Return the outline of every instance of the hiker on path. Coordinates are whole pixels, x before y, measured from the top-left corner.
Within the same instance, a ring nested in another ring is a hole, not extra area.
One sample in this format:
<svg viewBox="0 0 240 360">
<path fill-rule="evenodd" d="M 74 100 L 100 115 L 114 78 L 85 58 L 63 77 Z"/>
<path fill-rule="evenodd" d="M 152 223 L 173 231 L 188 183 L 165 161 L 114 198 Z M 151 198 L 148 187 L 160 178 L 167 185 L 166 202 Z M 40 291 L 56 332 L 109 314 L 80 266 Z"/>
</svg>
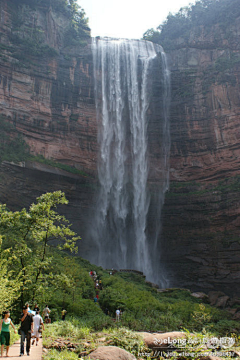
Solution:
<svg viewBox="0 0 240 360">
<path fill-rule="evenodd" d="M 46 324 L 51 322 L 49 316 L 50 312 L 51 312 L 49 308 L 48 309 L 48 305 L 46 305 L 44 309 L 42 315 L 43 313 L 44 319 L 44 320 Z"/>
<path fill-rule="evenodd" d="M 9 328 L 10 324 L 13 328 L 15 333 L 16 333 L 16 330 L 10 318 L 10 312 L 8 311 L 4 311 L 3 313 L 3 317 L 0 322 L 0 332 L 1 350 L 1 358 L 3 355 L 4 345 L 6 345 L 6 357 L 8 357 L 9 348 L 10 342 L 10 332 Z"/>
<path fill-rule="evenodd" d="M 33 330 L 33 315 L 28 312 L 28 308 L 27 306 L 23 306 L 23 312 L 20 319 L 21 320 L 20 331 L 21 336 L 20 347 L 20 356 L 23 356 L 24 354 L 24 345 L 25 339 L 27 340 L 26 343 L 26 351 L 28 356 L 30 352 L 31 340 L 31 334 Z"/>
<path fill-rule="evenodd" d="M 116 321 L 120 321 L 120 311 L 118 308 L 116 311 Z"/>
<path fill-rule="evenodd" d="M 39 311 L 36 311 L 36 315 L 34 317 L 33 315 L 34 330 L 32 335 L 33 339 L 32 344 L 33 346 L 36 338 L 36 347 L 38 344 L 39 339 L 40 337 L 40 333 L 42 332 L 42 328 L 44 331 L 44 326 L 42 317 L 40 316 Z"/>
<path fill-rule="evenodd" d="M 67 312 L 63 307 L 61 313 L 62 319 L 64 322 L 65 318 Z"/>
</svg>

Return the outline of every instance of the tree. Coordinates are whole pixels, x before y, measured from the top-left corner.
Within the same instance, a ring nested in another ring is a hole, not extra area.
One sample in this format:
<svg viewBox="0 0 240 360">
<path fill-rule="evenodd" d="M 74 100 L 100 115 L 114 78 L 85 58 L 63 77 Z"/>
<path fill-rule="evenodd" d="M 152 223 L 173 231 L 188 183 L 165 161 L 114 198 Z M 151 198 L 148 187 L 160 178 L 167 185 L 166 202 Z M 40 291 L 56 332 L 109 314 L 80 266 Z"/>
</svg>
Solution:
<svg viewBox="0 0 240 360">
<path fill-rule="evenodd" d="M 13 302 L 18 298 L 20 285 L 19 284 L 18 278 L 12 278 L 12 274 L 11 270 L 9 273 L 8 268 L 9 262 L 11 262 L 11 257 L 8 250 L 3 251 L 2 248 L 2 238 L 0 234 L 0 279 L 1 277 L 0 286 L 0 313 L 7 309 L 11 309 Z"/>
<path fill-rule="evenodd" d="M 5 249 L 11 250 L 14 264 L 14 276 L 21 278 L 21 300 L 22 304 L 26 301 L 27 297 L 34 301 L 38 287 L 41 282 L 45 282 L 48 275 L 47 271 L 52 261 L 52 258 L 49 249 L 55 243 L 57 243 L 57 247 L 62 250 L 66 249 L 72 252 L 76 251 L 76 241 L 80 239 L 75 232 L 70 229 L 70 225 L 65 216 L 59 214 L 56 210 L 57 205 L 66 204 L 68 203 L 64 193 L 60 191 L 44 194 L 37 198 L 37 202 L 32 204 L 27 212 L 25 208 L 20 211 L 12 212 L 7 209 L 6 205 L 0 205 L 0 233 L 3 239 L 3 245 Z"/>
<path fill-rule="evenodd" d="M 185 37 L 188 39 L 190 30 L 198 26 L 203 26 L 210 29 L 215 24 L 220 24 L 223 29 L 229 29 L 229 27 L 240 15 L 239 0 L 197 0 L 194 4 L 190 4 L 188 7 L 184 7 L 174 14 L 169 13 L 165 21 L 157 27 L 158 32 L 153 29 L 147 30 L 144 34 L 144 39 L 146 39 L 162 45 L 165 49 L 176 48 L 176 39 L 180 37 Z"/>
<path fill-rule="evenodd" d="M 148 29 L 143 35 L 143 39 L 146 40 L 158 43 L 159 35 L 160 35 L 160 31 L 156 30 L 155 31 L 152 27 L 151 29 Z"/>
</svg>

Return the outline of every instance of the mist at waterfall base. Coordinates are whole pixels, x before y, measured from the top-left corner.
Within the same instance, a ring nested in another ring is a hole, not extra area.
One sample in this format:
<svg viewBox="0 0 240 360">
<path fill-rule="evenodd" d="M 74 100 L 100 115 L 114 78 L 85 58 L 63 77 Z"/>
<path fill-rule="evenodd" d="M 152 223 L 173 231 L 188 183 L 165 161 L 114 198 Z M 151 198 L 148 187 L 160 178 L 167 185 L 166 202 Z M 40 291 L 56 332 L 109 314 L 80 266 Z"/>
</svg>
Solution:
<svg viewBox="0 0 240 360">
<path fill-rule="evenodd" d="M 162 287 L 168 287 L 168 279 L 161 260 L 161 214 L 165 193 L 168 188 L 169 180 L 169 158 L 170 142 L 168 112 L 170 97 L 170 77 L 165 54 L 161 46 L 145 41 L 121 39 L 95 38 L 92 42 L 96 105 L 98 121 L 98 135 L 99 147 L 98 174 L 100 186 L 91 231 L 91 240 L 94 247 L 90 260 L 94 263 L 108 269 L 129 269 L 141 271 L 146 275 L 146 279 L 155 283 Z M 151 143 L 157 144 L 157 150 L 152 148 Z M 157 156 L 157 165 L 151 160 Z"/>
</svg>

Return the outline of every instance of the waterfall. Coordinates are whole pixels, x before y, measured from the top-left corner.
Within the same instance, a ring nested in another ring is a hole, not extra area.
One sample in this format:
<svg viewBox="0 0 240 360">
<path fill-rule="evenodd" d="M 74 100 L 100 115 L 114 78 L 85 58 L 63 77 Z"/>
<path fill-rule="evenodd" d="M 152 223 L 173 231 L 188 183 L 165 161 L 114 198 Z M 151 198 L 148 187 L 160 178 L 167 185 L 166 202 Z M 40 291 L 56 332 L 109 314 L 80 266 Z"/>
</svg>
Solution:
<svg viewBox="0 0 240 360">
<path fill-rule="evenodd" d="M 161 210 L 164 200 L 164 194 L 168 187 L 169 153 L 170 144 L 168 114 L 170 94 L 170 78 L 165 54 L 161 46 L 145 41 L 120 39 L 96 38 L 92 43 L 94 66 L 95 92 L 98 123 L 98 136 L 99 148 L 98 173 L 100 186 L 91 235 L 94 249 L 90 260 L 106 268 L 136 269 L 144 272 L 148 279 L 159 283 L 164 287 L 166 283 L 160 264 L 160 253 L 159 240 Z M 159 72 L 159 82 L 163 89 L 162 93 L 157 95 L 161 110 L 160 143 L 161 153 L 161 174 L 158 188 L 153 200 L 148 186 L 149 172 L 149 154 L 148 137 L 149 109 L 153 96 L 152 83 L 149 79 L 150 72 L 153 78 L 157 77 Z M 152 203 L 155 209 L 154 228 L 150 240 L 147 234 L 149 211 Z M 153 74 L 153 67 L 159 64 L 161 58 L 161 75 L 158 68 L 157 74 Z"/>
</svg>

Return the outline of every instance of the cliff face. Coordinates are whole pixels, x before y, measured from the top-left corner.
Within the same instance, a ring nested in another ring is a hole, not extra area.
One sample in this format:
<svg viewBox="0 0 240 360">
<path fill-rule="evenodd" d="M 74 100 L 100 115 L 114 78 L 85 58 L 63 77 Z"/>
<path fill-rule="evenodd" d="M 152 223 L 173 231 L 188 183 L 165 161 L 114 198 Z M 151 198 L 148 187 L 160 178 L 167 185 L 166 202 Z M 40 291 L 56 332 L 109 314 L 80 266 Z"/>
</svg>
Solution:
<svg viewBox="0 0 240 360">
<path fill-rule="evenodd" d="M 198 28 L 193 31 L 188 40 L 178 39 L 178 48 L 169 53 L 172 73 L 172 111 L 171 116 L 172 132 L 172 179 L 179 181 L 207 180 L 211 181 L 221 179 L 223 171 L 233 176 L 239 174 L 239 141 L 240 131 L 239 127 L 240 101 L 239 89 L 240 73 L 240 17 L 228 30 L 228 34 L 219 26 L 215 26 L 210 29 Z"/>
<path fill-rule="evenodd" d="M 94 173 L 96 169 L 96 152 L 97 148 L 96 133 L 96 121 L 92 74 L 92 57 L 90 44 L 83 46 L 78 45 L 70 47 L 66 44 L 66 31 L 68 23 L 64 15 L 55 12 L 50 8 L 36 10 L 26 6 L 16 8 L 12 2 L 3 0 L 0 2 L 1 20 L 0 30 L 1 36 L 1 50 L 0 65 L 1 69 L 0 88 L 0 111 L 16 128 L 24 137 L 29 146 L 32 154 L 41 154 L 46 158 L 50 158 L 74 166 L 79 169 L 86 169 Z M 38 53 L 37 47 L 41 48 Z"/>
<path fill-rule="evenodd" d="M 96 184 L 95 176 L 97 169 L 97 130 L 93 80 L 93 68 L 90 36 L 82 42 L 71 45 L 71 39 L 66 36 L 69 26 L 69 21 L 65 15 L 51 8 L 22 6 L 18 7 L 14 1 L 0 0 L 0 32 L 1 38 L 0 51 L 0 114 L 9 133 L 10 137 L 14 134 L 19 133 L 28 145 L 32 155 L 39 155 L 82 171 L 83 175 L 74 175 L 46 165 L 33 162 L 23 162 L 18 166 L 4 161 L 0 167 L 0 201 L 7 204 L 12 210 L 29 206 L 41 193 L 60 189 L 64 191 L 70 205 L 60 210 L 70 221 L 77 232 L 85 239 L 87 230 L 91 225 L 91 213 L 89 208 L 94 206 L 94 196 Z M 86 245 L 86 241 L 81 241 L 80 247 L 82 253 L 86 256 L 91 247 Z"/>
<path fill-rule="evenodd" d="M 171 137 L 172 141 L 171 152 L 171 187 L 166 199 L 163 218 L 163 236 L 165 240 L 163 253 L 170 271 L 170 276 L 174 285 L 182 285 L 197 289 L 204 289 L 223 288 L 230 293 L 239 292 L 240 274 L 240 247 L 239 236 L 240 214 L 239 178 L 240 164 L 240 54 L 240 17 L 229 27 L 227 32 L 219 26 L 214 26 L 209 29 L 200 28 L 194 29 L 187 39 L 178 39 L 175 50 L 169 52 L 172 74 Z"/>
<path fill-rule="evenodd" d="M 171 127 L 170 191 L 166 195 L 162 223 L 162 259 L 166 264 L 171 285 L 206 290 L 216 288 L 232 293 L 237 292 L 240 284 L 240 247 L 239 238 L 240 214 L 240 124 L 240 18 L 226 32 L 219 25 L 208 29 L 201 28 L 193 29 L 188 38 L 178 38 L 175 49 L 168 52 L 172 78 Z M 63 190 L 70 201 L 66 215 L 84 239 L 91 220 L 91 209 L 94 205 L 94 191 L 96 187 L 97 159 L 97 124 L 94 97 L 93 68 L 90 39 L 86 45 L 68 46 L 64 34 L 68 25 L 65 17 L 54 12 L 51 8 L 34 10 L 28 7 L 17 12 L 11 1 L 0 0 L 0 29 L 1 38 L 0 71 L 0 112 L 4 119 L 14 126 L 28 144 L 32 154 L 41 154 L 46 158 L 70 165 L 85 172 L 85 176 L 75 176 L 35 164 L 26 164 L 22 168 L 4 162 L 1 166 L 0 200 L 13 208 L 28 206 L 37 196 L 46 191 Z M 149 133 L 151 153 L 151 185 L 157 182 L 158 151 L 155 127 L 158 123 L 153 119 L 149 125 Z M 26 42 L 32 32 L 38 37 L 43 35 L 42 53 L 24 53 Z M 82 245 L 85 256 L 92 249 L 84 240 Z M 16 28 L 16 15 L 21 19 Z"/>
</svg>

